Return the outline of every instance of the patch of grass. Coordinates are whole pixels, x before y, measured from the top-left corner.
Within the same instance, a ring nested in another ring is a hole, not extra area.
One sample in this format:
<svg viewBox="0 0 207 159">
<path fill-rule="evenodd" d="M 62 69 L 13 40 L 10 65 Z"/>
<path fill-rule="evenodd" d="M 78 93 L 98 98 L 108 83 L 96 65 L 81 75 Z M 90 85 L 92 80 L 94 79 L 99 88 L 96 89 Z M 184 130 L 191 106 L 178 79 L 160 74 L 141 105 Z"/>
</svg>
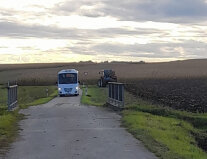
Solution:
<svg viewBox="0 0 207 159">
<path fill-rule="evenodd" d="M 191 133 L 194 137 L 196 140 L 198 146 L 206 151 L 207 151 L 207 114 L 205 113 L 194 113 L 183 111 L 176 110 L 169 107 L 166 107 L 162 105 L 153 104 L 153 103 L 146 101 L 143 100 L 139 98 L 135 98 L 135 96 L 131 95 L 131 94 L 127 92 L 125 93 L 126 97 L 126 109 L 128 110 L 135 111 L 139 111 L 152 114 L 153 115 L 158 115 L 164 117 L 168 117 L 182 120 L 187 122 L 193 125 L 194 129 L 192 129 Z"/>
<path fill-rule="evenodd" d="M 56 95 L 57 97 L 57 87 L 55 86 L 19 86 L 18 89 L 18 104 L 20 108 L 25 108 L 32 105 L 36 105 L 43 104 L 49 101 L 55 97 Z M 0 115 L 7 111 L 7 89 L 5 88 L 1 88 L 0 86 L 0 96 L 1 94 L 0 103 Z M 48 89 L 48 98 L 47 96 L 46 89 Z"/>
<path fill-rule="evenodd" d="M 107 97 L 107 88 L 100 88 L 97 86 L 96 86 L 90 85 L 92 86 L 88 86 L 88 92 L 86 97 L 85 93 L 85 89 L 87 88 L 82 88 L 83 92 L 81 99 L 81 103 L 88 105 L 97 106 L 102 106 L 106 103 Z"/>
<path fill-rule="evenodd" d="M 28 108 L 26 107 L 31 106 L 43 104 L 48 102 L 52 99 L 57 96 L 57 87 L 55 86 L 21 86 L 19 90 L 19 102 L 20 108 Z M 47 98 L 46 89 L 48 89 L 48 96 Z"/>
<path fill-rule="evenodd" d="M 6 109 L 7 102 L 7 89 L 2 85 L 0 85 L 0 116 L 7 108 Z"/>
<path fill-rule="evenodd" d="M 45 98 L 47 97 L 46 90 L 47 88 L 48 90 L 48 96 L 50 96 L 55 92 L 57 92 L 57 87 L 55 86 L 20 86 L 18 89 L 18 99 L 19 105 L 26 104 L 28 104 L 35 101 L 36 100 L 41 98 Z"/>
<path fill-rule="evenodd" d="M 18 110 L 16 110 L 12 112 L 5 112 L 4 115 L 0 115 L 0 157 L 4 155 L 10 143 L 14 141 L 16 138 L 18 134 L 18 128 L 19 130 L 18 121 L 24 118 L 24 116 L 23 115 L 18 113 Z"/>
<path fill-rule="evenodd" d="M 137 138 L 143 141 L 146 146 L 153 152 L 161 158 L 168 159 L 207 159 L 207 154 L 203 150 L 197 147 L 196 142 L 194 138 L 191 133 L 194 129 L 191 124 L 182 120 L 177 119 L 169 117 L 164 117 L 142 112 L 125 110 L 123 113 L 123 120 L 124 126 L 128 128 L 129 132 L 130 132 Z"/>
</svg>

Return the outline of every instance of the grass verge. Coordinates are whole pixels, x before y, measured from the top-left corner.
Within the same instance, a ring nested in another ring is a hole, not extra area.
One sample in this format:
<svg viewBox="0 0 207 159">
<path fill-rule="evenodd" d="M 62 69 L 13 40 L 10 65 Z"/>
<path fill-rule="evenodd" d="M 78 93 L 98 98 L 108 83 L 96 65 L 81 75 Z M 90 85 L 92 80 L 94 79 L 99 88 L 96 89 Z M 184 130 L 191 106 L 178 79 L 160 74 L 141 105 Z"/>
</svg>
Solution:
<svg viewBox="0 0 207 159">
<path fill-rule="evenodd" d="M 90 85 L 89 87 L 88 85 L 87 95 L 85 94 L 86 88 L 82 88 L 83 92 L 81 99 L 81 103 L 88 105 L 97 106 L 103 106 L 106 102 L 107 97 L 107 93 L 106 88 L 99 88 L 98 86 Z"/>
<path fill-rule="evenodd" d="M 196 131 L 191 124 L 187 122 L 182 120 L 169 117 L 165 117 L 143 112 L 127 110 L 123 112 L 123 124 L 128 130 L 131 133 L 137 138 L 141 140 L 151 151 L 161 158 L 166 159 L 206 159 L 207 155 L 202 149 L 198 147 L 195 138 L 191 133 L 192 131 Z"/>
<path fill-rule="evenodd" d="M 127 92 L 125 94 L 125 103 L 126 109 L 122 113 L 122 118 L 123 126 L 125 126 L 129 132 L 133 134 L 137 139 L 141 140 L 148 149 L 156 154 L 159 158 L 164 159 L 207 159 L 207 154 L 204 150 L 200 148 L 200 144 L 204 144 L 205 147 L 205 140 L 207 120 L 207 115 L 205 114 L 191 113 L 183 111 L 179 111 L 166 107 L 155 105 L 149 102 L 135 97 Z M 82 99 L 82 103 L 92 105 L 96 105 L 100 106 L 105 104 L 106 101 L 107 89 L 105 88 L 98 89 L 100 88 L 91 85 L 88 89 L 88 93 L 89 97 L 83 95 Z M 201 143 L 197 142 L 200 138 Z"/>
<path fill-rule="evenodd" d="M 20 86 L 18 89 L 18 100 L 19 108 L 14 111 L 10 112 L 7 111 L 6 103 L 7 99 L 6 95 L 6 88 L 1 87 L 0 90 L 0 94 L 4 95 L 1 97 L 0 102 L 0 151 L 0 157 L 3 156 L 8 148 L 9 144 L 14 141 L 17 136 L 19 127 L 17 122 L 25 117 L 23 115 L 18 113 L 20 109 L 26 108 L 33 105 L 37 105 L 46 103 L 52 99 L 56 96 L 57 96 L 57 90 L 55 86 Z M 48 98 L 45 89 L 48 88 Z"/>
</svg>

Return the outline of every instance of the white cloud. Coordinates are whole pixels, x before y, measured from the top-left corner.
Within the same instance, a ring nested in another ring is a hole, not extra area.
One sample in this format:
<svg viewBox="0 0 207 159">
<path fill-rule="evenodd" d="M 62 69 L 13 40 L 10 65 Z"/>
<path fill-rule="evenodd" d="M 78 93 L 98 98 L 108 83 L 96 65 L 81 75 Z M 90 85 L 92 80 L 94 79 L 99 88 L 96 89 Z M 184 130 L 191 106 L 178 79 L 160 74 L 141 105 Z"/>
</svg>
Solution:
<svg viewBox="0 0 207 159">
<path fill-rule="evenodd" d="M 7 54 L 22 54 L 26 53 L 31 54 L 37 52 L 43 52 L 49 50 L 63 48 L 70 46 L 69 42 L 65 40 L 46 39 L 33 39 L 35 38 L 29 39 L 12 39 L 0 38 L 0 47 L 1 45 L 0 51 L 0 55 Z"/>
<path fill-rule="evenodd" d="M 33 7 L 36 8 L 37 6 L 48 7 L 46 8 L 51 8 L 55 7 L 55 5 L 61 2 L 64 2 L 61 0 L 21 0 L 15 1 L 11 0 L 7 0 L 5 1 L 0 1 L 0 5 L 2 8 L 6 8 L 11 9 L 24 11 L 25 10 L 33 8 Z M 32 10 L 28 10 L 30 11 Z"/>
</svg>

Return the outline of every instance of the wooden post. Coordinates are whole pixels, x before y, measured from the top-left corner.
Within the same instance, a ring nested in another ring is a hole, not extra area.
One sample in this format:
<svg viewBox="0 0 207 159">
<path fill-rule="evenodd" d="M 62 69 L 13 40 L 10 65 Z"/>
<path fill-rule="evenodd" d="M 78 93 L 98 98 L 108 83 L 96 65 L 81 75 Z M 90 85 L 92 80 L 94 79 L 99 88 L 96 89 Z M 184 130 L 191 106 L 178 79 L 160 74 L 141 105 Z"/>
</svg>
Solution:
<svg viewBox="0 0 207 159">
<path fill-rule="evenodd" d="M 49 92 L 48 88 L 46 88 L 46 89 L 46 97 L 50 96 L 49 95 L 48 91 Z"/>
</svg>

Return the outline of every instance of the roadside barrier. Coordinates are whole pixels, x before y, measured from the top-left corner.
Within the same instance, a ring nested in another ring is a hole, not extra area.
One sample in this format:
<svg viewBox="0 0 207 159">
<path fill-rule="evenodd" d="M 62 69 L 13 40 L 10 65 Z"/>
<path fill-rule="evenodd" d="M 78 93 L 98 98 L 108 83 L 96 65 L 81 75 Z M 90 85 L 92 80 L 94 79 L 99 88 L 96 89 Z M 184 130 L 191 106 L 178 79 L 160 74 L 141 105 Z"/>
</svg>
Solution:
<svg viewBox="0 0 207 159">
<path fill-rule="evenodd" d="M 122 109 L 124 108 L 124 84 L 122 83 L 113 82 L 109 82 L 108 85 L 108 99 L 107 103 L 111 105 L 119 108 Z"/>
<path fill-rule="evenodd" d="M 7 101 L 8 105 L 8 109 L 9 111 L 16 107 L 17 107 L 17 103 L 18 101 L 17 96 L 17 92 L 18 86 L 16 81 L 15 84 L 11 85 L 10 86 L 10 82 L 8 82 L 8 87 L 7 85 L 8 93 L 8 103 Z"/>
</svg>

